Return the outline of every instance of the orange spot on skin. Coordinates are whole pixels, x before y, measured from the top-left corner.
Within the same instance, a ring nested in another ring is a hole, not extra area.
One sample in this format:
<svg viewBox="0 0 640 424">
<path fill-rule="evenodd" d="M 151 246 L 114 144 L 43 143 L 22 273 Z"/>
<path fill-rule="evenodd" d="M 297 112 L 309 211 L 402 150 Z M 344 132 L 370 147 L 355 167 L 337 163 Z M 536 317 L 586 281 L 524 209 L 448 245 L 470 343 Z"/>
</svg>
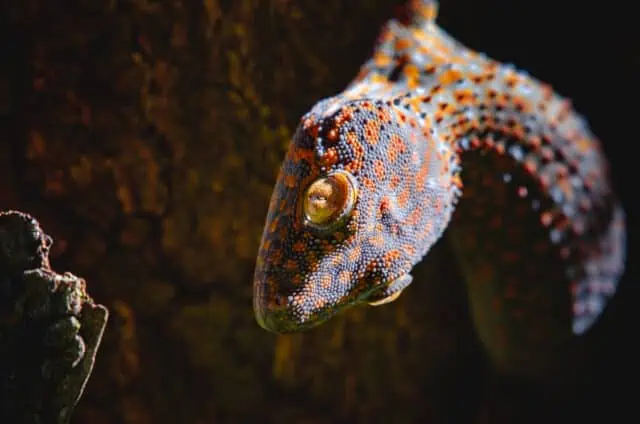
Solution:
<svg viewBox="0 0 640 424">
<path fill-rule="evenodd" d="M 323 156 L 322 155 L 321 161 L 322 165 L 327 166 L 331 166 L 337 163 L 339 158 L 338 159 L 338 154 L 335 148 L 329 148 Z"/>
<path fill-rule="evenodd" d="M 327 304 L 327 300 L 325 297 L 321 296 L 314 296 L 314 302 L 313 300 L 314 307 L 318 309 L 323 307 Z"/>
<path fill-rule="evenodd" d="M 373 106 L 369 101 L 365 101 L 361 103 L 360 106 L 361 109 L 367 111 L 371 111 L 373 110 Z"/>
<path fill-rule="evenodd" d="M 374 120 L 369 120 L 365 125 L 364 129 L 365 139 L 366 142 L 372 145 L 376 145 L 379 140 L 379 131 L 380 127 L 379 123 Z"/>
<path fill-rule="evenodd" d="M 328 263 L 332 266 L 336 266 L 340 264 L 342 260 L 342 258 L 341 257 L 337 255 L 333 255 L 330 259 Z"/>
<path fill-rule="evenodd" d="M 374 181 L 369 178 L 365 177 L 363 177 L 361 181 L 363 186 L 367 189 L 370 190 L 375 190 L 376 186 Z"/>
<path fill-rule="evenodd" d="M 455 90 L 454 93 L 454 97 L 459 104 L 464 105 L 470 105 L 475 103 L 474 93 L 473 90 L 466 88 L 468 89 L 463 89 Z"/>
<path fill-rule="evenodd" d="M 440 84 L 444 86 L 451 84 L 461 79 L 462 79 L 463 75 L 461 72 L 455 69 L 450 69 L 446 71 L 441 75 L 440 74 L 439 80 Z"/>
<path fill-rule="evenodd" d="M 262 250 L 265 252 L 268 252 L 272 243 L 271 239 L 266 239 L 263 244 L 262 246 Z"/>
<path fill-rule="evenodd" d="M 376 66 L 380 67 L 384 67 L 390 64 L 391 62 L 391 57 L 381 52 L 377 52 L 374 56 L 374 62 Z"/>
<path fill-rule="evenodd" d="M 352 276 L 351 272 L 344 270 L 345 271 L 341 271 L 338 275 L 338 281 L 340 284 L 347 285 L 351 282 L 351 278 Z"/>
<path fill-rule="evenodd" d="M 278 222 L 279 220 L 277 216 L 275 219 L 273 219 L 269 226 L 269 231 L 270 233 L 274 233 L 277 231 L 278 227 Z"/>
<path fill-rule="evenodd" d="M 520 78 L 518 74 L 514 73 L 509 73 L 505 78 L 505 83 L 508 87 L 512 88 L 516 86 L 520 81 Z"/>
<path fill-rule="evenodd" d="M 416 178 L 416 185 L 418 189 L 422 189 L 425 185 L 426 183 L 426 179 L 429 173 L 429 162 L 426 160 L 424 160 L 421 165 L 415 178 Z"/>
<path fill-rule="evenodd" d="M 364 148 L 360 143 L 357 136 L 354 132 L 349 132 L 346 136 L 347 145 L 348 144 L 352 147 L 354 155 L 354 159 L 345 166 L 345 170 L 353 173 L 357 173 L 361 169 L 363 164 L 362 160 L 364 156 Z"/>
<path fill-rule="evenodd" d="M 353 116 L 353 112 L 352 108 L 348 107 L 350 108 L 344 108 L 340 114 L 335 118 L 335 122 L 336 126 L 340 126 L 346 122 L 352 120 Z"/>
<path fill-rule="evenodd" d="M 452 184 L 460 189 L 464 188 L 463 187 L 463 183 L 461 179 L 460 175 L 456 175 L 452 177 Z"/>
<path fill-rule="evenodd" d="M 327 138 L 330 141 L 334 142 L 338 140 L 338 131 L 335 127 L 328 131 Z"/>
<path fill-rule="evenodd" d="M 390 138 L 389 149 L 388 153 L 390 162 L 395 162 L 401 154 L 405 152 L 406 146 L 402 139 L 397 135 L 393 134 Z"/>
<path fill-rule="evenodd" d="M 433 226 L 431 221 L 427 221 L 423 227 L 422 226 L 422 231 L 418 231 L 416 235 L 418 241 L 420 240 L 424 240 L 430 237 L 431 234 L 433 229 Z"/>
<path fill-rule="evenodd" d="M 380 232 L 377 232 L 370 240 L 370 242 L 373 246 L 377 248 L 381 248 L 384 246 L 385 242 L 384 238 Z"/>
<path fill-rule="evenodd" d="M 520 123 L 516 122 L 510 126 L 512 127 L 506 129 L 505 133 L 508 134 L 510 133 L 515 139 L 520 140 L 524 140 L 526 135 L 525 132 L 524 128 Z"/>
<path fill-rule="evenodd" d="M 404 189 L 400 192 L 397 199 L 398 205 L 400 208 L 404 208 L 407 204 L 411 196 L 411 192 L 409 186 L 410 185 L 406 185 Z"/>
<path fill-rule="evenodd" d="M 387 77 L 380 74 L 373 74 L 370 79 L 371 79 L 372 82 L 378 84 L 384 84 L 388 83 L 388 81 Z"/>
<path fill-rule="evenodd" d="M 414 208 L 407 218 L 405 222 L 406 225 L 411 226 L 416 226 L 419 221 L 422 215 L 422 210 L 419 208 Z M 416 249 L 411 248 L 414 250 Z"/>
<path fill-rule="evenodd" d="M 398 51 L 404 50 L 409 48 L 412 44 L 410 40 L 404 38 L 400 38 L 396 40 L 395 45 L 395 49 Z"/>
<path fill-rule="evenodd" d="M 403 72 L 407 80 L 408 89 L 412 89 L 417 87 L 420 76 L 420 72 L 417 66 L 410 63 L 404 66 Z"/>
<path fill-rule="evenodd" d="M 385 196 L 385 197 L 382 198 L 380 202 L 379 209 L 380 214 L 383 214 L 389 211 L 391 207 L 391 202 L 389 198 Z"/>
<path fill-rule="evenodd" d="M 385 175 L 385 167 L 384 163 L 380 160 L 375 160 L 374 163 L 374 172 L 377 178 L 380 180 L 384 179 Z"/>
<path fill-rule="evenodd" d="M 397 188 L 400 184 L 401 180 L 400 176 L 396 174 L 394 174 L 391 178 L 390 184 L 390 188 L 393 189 Z"/>
<path fill-rule="evenodd" d="M 421 14 L 425 20 L 432 21 L 436 19 L 438 10 L 437 6 L 435 3 L 431 3 L 425 4 L 421 2 L 422 5 L 419 11 L 420 15 Z"/>
<path fill-rule="evenodd" d="M 391 121 L 391 116 L 387 108 L 380 108 L 382 109 L 378 109 L 377 114 L 378 118 L 381 122 L 386 123 Z"/>
<path fill-rule="evenodd" d="M 319 277 L 320 285 L 323 289 L 327 289 L 331 286 L 332 280 L 331 275 L 324 273 L 326 274 L 322 274 L 320 278 Z"/>
<path fill-rule="evenodd" d="M 517 96 L 512 99 L 512 102 L 516 110 L 520 112 L 526 113 L 530 113 L 532 108 L 530 103 L 524 98 Z"/>
<path fill-rule="evenodd" d="M 420 114 L 421 110 L 421 106 L 424 101 L 424 98 L 420 97 L 414 97 L 407 100 L 407 103 L 411 109 L 412 110 L 417 114 Z M 415 124 L 411 123 L 409 124 L 415 127 Z M 411 121 L 416 121 L 412 117 Z"/>
<path fill-rule="evenodd" d="M 507 108 L 511 102 L 511 98 L 509 94 L 508 94 L 503 93 L 499 95 L 495 101 L 496 105 L 502 108 Z"/>
<path fill-rule="evenodd" d="M 347 255 L 347 259 L 351 262 L 357 262 L 361 257 L 361 248 L 358 246 L 356 246 L 350 250 Z"/>
<path fill-rule="evenodd" d="M 392 249 L 387 252 L 382 256 L 382 260 L 383 266 L 390 267 L 393 265 L 393 261 L 395 261 L 400 258 L 402 254 L 399 250 L 395 249 Z"/>
<path fill-rule="evenodd" d="M 589 152 L 592 148 L 592 141 L 587 138 L 582 138 L 578 140 L 577 140 L 575 144 L 575 146 L 578 150 L 581 153 L 585 154 Z"/>
</svg>

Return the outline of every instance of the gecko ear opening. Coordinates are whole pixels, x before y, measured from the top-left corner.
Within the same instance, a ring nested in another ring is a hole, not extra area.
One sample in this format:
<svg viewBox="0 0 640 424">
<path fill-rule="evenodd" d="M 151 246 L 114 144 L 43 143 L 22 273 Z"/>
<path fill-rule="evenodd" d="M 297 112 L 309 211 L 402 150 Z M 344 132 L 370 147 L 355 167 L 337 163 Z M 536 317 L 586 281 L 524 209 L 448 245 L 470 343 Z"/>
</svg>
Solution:
<svg viewBox="0 0 640 424">
<path fill-rule="evenodd" d="M 394 280 L 381 290 L 377 291 L 367 298 L 366 302 L 371 306 L 378 306 L 395 301 L 406 287 L 412 282 L 413 278 L 410 274 L 405 274 Z"/>
</svg>

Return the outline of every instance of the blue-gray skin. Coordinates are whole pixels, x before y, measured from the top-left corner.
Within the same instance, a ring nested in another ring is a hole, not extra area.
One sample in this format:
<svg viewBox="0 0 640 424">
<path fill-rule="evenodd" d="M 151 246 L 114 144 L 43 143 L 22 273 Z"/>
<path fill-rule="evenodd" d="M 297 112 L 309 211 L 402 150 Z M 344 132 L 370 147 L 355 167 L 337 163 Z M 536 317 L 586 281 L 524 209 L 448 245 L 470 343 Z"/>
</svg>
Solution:
<svg viewBox="0 0 640 424">
<path fill-rule="evenodd" d="M 608 166 L 598 141 L 567 100 L 533 77 L 465 48 L 435 24 L 435 1 L 412 1 L 408 9 L 414 13 L 405 21 L 393 20 L 387 24 L 371 60 L 343 93 L 320 102 L 302 118 L 284 162 L 271 200 L 254 277 L 254 307 L 259 324 L 269 330 L 282 333 L 315 327 L 350 305 L 366 302 L 376 305 L 394 300 L 411 281 L 410 272 L 447 229 L 465 276 L 474 325 L 493 362 L 505 370 L 534 374 L 562 355 L 570 359 L 577 348 L 570 341 L 593 326 L 613 294 L 624 269 L 626 244 L 625 215 L 611 188 Z"/>
</svg>

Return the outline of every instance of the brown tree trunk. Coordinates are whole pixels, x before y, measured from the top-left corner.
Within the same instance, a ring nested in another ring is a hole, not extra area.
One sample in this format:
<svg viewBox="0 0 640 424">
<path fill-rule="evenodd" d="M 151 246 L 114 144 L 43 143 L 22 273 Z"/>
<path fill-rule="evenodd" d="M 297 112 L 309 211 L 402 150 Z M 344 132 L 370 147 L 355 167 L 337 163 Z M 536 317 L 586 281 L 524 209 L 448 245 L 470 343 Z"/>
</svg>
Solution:
<svg viewBox="0 0 640 424">
<path fill-rule="evenodd" d="M 258 242 L 277 169 L 297 120 L 313 103 L 344 88 L 367 57 L 381 25 L 401 1 L 175 0 L 25 0 L 5 1 L 0 12 L 0 137 L 0 209 L 16 208 L 35 215 L 55 240 L 51 256 L 54 268 L 71 270 L 89 280 L 91 295 L 110 309 L 111 317 L 92 377 L 76 412 L 75 423 L 137 423 L 286 422 L 313 423 L 348 422 L 412 422 L 446 416 L 460 423 L 464 414 L 473 415 L 482 392 L 482 357 L 468 320 L 464 292 L 446 245 L 439 246 L 418 271 L 410 293 L 387 307 L 354 309 L 309 333 L 276 337 L 257 326 L 251 309 L 252 275 Z M 449 10 L 470 2 L 455 0 L 442 7 Z M 474 8 L 460 15 L 474 20 Z M 528 408 L 539 408 L 537 399 Z"/>
</svg>

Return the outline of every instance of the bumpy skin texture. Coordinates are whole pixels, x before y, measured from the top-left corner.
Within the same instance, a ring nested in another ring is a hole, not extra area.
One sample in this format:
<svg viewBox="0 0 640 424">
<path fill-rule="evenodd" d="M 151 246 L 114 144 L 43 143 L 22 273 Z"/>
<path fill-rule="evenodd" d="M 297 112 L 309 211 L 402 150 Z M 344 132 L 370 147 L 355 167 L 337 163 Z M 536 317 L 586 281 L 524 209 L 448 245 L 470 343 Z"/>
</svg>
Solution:
<svg viewBox="0 0 640 424">
<path fill-rule="evenodd" d="M 66 424 L 70 422 L 74 408 L 81 397 L 92 370 L 108 317 L 108 311 L 104 306 L 95 304 L 86 291 L 85 281 L 70 273 L 58 274 L 51 270 L 49 263 L 49 250 L 53 242 L 32 216 L 17 211 L 0 212 L 0 423 L 47 423 Z"/>
<path fill-rule="evenodd" d="M 574 334 L 582 334 L 598 320 L 623 271 L 625 256 L 625 218 L 609 183 L 607 164 L 600 147 L 585 121 L 553 89 L 511 66 L 501 64 L 463 46 L 435 24 L 437 1 L 410 1 L 405 18 L 388 21 L 372 57 L 342 94 L 320 101 L 301 120 L 283 164 L 271 200 L 254 278 L 254 307 L 259 324 L 275 332 L 297 331 L 318 325 L 342 309 L 356 303 L 378 301 L 404 289 L 411 281 L 410 272 L 450 226 L 452 239 L 465 274 L 475 326 L 490 355 L 499 362 L 519 363 L 534 348 L 558 346 Z M 357 187 L 357 201 L 343 220 L 326 232 L 306 225 L 301 201 L 311 183 L 337 170 L 349 172 Z"/>
</svg>

